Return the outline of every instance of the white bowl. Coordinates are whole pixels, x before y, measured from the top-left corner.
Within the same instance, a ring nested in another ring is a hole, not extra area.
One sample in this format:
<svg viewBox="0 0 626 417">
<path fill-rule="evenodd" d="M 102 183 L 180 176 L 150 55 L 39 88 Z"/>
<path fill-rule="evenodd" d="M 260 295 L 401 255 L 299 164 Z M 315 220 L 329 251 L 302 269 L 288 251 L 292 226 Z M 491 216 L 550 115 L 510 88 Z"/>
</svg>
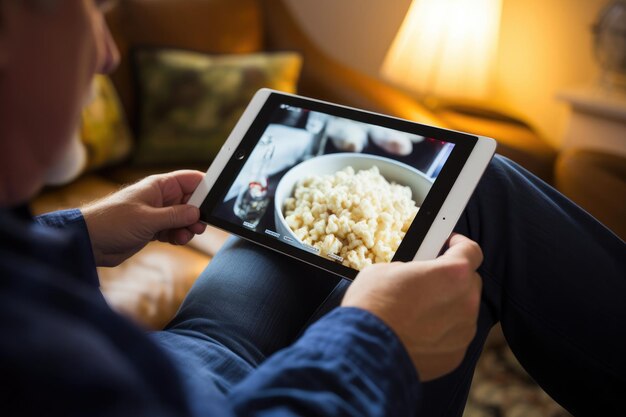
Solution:
<svg viewBox="0 0 626 417">
<path fill-rule="evenodd" d="M 287 242 L 295 246 L 311 252 L 316 252 L 311 248 L 301 243 L 286 223 L 282 210 L 286 199 L 292 196 L 296 185 L 299 180 L 311 175 L 324 175 L 331 174 L 350 166 L 356 171 L 369 169 L 373 166 L 377 166 L 380 173 L 387 181 L 410 187 L 412 191 L 412 198 L 418 207 L 422 204 L 433 183 L 431 179 L 421 172 L 406 164 L 391 159 L 373 155 L 354 153 L 337 153 L 316 157 L 303 162 L 291 168 L 280 180 L 276 189 L 274 201 L 274 206 L 276 230 Z"/>
</svg>

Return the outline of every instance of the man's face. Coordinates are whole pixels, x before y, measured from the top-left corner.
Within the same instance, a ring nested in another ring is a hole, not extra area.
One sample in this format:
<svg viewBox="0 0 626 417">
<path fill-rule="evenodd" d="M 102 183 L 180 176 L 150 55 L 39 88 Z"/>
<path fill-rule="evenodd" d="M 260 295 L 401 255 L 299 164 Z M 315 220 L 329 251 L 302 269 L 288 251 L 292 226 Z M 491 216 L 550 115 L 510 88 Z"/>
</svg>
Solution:
<svg viewBox="0 0 626 417">
<path fill-rule="evenodd" d="M 0 162 L 12 165 L 13 172 L 20 175 L 11 174 L 11 199 L 26 191 L 15 189 L 18 179 L 27 189 L 27 198 L 40 187 L 46 173 L 70 146 L 70 141 L 79 121 L 80 111 L 86 100 L 94 74 L 110 72 L 117 65 L 119 55 L 104 20 L 104 13 L 110 5 L 111 1 L 85 0 L 0 0 L 2 26 L 0 33 L 0 151 L 12 159 Z"/>
</svg>

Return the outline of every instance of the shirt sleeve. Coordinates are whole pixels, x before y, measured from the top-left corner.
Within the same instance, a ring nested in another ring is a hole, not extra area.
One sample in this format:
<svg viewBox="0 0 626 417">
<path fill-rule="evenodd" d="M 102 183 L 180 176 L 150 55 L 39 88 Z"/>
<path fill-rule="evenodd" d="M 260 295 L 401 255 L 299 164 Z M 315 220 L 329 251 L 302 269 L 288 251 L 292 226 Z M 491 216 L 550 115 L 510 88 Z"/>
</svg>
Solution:
<svg viewBox="0 0 626 417">
<path fill-rule="evenodd" d="M 356 308 L 338 308 L 313 325 L 294 345 L 275 354 L 228 393 L 235 415 L 256 416 L 265 415 L 278 416 L 399 416 L 416 414 L 421 392 L 417 374 L 407 352 L 393 331 L 372 313 Z"/>
<path fill-rule="evenodd" d="M 77 252 L 73 258 L 75 261 L 74 268 L 77 272 L 76 276 L 79 276 L 87 282 L 97 287 L 99 286 L 99 281 L 92 249 L 91 242 L 86 223 L 80 209 L 68 209 L 45 214 L 35 217 L 34 221 L 40 225 L 60 229 L 68 233 L 72 239 Z"/>
</svg>

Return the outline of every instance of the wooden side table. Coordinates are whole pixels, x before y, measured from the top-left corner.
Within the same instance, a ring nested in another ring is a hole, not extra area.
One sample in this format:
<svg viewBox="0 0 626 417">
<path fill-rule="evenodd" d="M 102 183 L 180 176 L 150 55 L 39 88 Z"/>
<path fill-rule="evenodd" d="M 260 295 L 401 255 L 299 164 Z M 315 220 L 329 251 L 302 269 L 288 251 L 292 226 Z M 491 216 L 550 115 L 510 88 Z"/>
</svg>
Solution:
<svg viewBox="0 0 626 417">
<path fill-rule="evenodd" d="M 606 152 L 610 154 L 626 156 L 626 93 L 604 91 L 598 88 L 585 87 L 576 89 L 565 90 L 557 94 L 557 98 L 568 103 L 571 112 L 563 139 L 562 149 L 566 150 L 574 148 Z"/>
</svg>

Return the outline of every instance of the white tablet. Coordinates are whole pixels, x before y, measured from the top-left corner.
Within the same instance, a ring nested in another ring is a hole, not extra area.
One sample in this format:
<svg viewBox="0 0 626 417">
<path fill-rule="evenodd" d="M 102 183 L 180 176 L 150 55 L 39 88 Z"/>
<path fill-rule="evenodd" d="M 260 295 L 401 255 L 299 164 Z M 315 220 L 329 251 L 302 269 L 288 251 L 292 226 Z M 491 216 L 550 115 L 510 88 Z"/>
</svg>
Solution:
<svg viewBox="0 0 626 417">
<path fill-rule="evenodd" d="M 190 203 L 200 208 L 202 221 L 264 246 L 352 280 L 362 268 L 373 263 L 432 259 L 438 255 L 454 227 L 495 151 L 496 143 L 493 139 L 428 126 L 396 118 L 299 96 L 263 89 L 256 94 L 209 168 L 204 179 L 191 197 Z"/>
</svg>

